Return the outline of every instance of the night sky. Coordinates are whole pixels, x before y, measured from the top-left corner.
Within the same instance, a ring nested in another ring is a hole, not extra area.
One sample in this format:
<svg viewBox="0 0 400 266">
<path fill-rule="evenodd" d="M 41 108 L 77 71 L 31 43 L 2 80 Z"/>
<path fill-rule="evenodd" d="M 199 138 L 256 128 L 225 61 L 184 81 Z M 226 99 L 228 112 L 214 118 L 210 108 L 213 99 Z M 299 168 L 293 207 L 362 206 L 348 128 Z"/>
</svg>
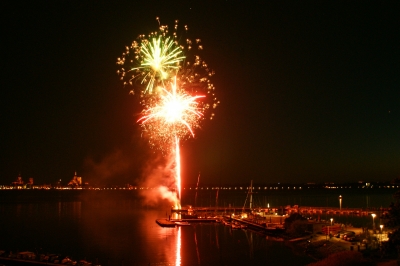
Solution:
<svg viewBox="0 0 400 266">
<path fill-rule="evenodd" d="M 400 176 L 400 5 L 398 1 L 274 1 L 270 3 L 235 1 L 128 1 L 33 1 L 29 4 L 2 0 L 1 5 L 1 77 L 0 184 L 10 184 L 20 173 L 24 181 L 33 176 L 35 183 L 54 183 L 61 178 L 65 184 L 78 170 L 78 175 L 91 184 L 121 184 L 138 182 L 143 171 L 158 154 L 150 149 L 136 122 L 141 109 L 136 96 L 129 95 L 130 88 L 124 87 L 117 74 L 116 59 L 139 34 L 147 34 L 158 29 L 157 15 L 163 25 L 173 26 L 176 18 L 181 26 L 188 25 L 190 35 L 202 40 L 204 48 L 202 57 L 216 73 L 212 80 L 221 103 L 215 111 L 215 119 L 204 121 L 194 138 L 182 143 L 182 168 L 184 183 L 196 183 L 200 171 L 202 184 L 249 183 L 252 178 L 255 182 L 310 182 L 389 181 Z"/>
</svg>

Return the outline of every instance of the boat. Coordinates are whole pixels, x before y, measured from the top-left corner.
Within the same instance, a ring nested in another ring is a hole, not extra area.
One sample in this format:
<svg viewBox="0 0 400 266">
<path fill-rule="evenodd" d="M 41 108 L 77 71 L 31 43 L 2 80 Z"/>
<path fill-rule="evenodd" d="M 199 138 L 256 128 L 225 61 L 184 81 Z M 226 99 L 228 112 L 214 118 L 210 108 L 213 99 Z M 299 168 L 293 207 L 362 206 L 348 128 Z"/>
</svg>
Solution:
<svg viewBox="0 0 400 266">
<path fill-rule="evenodd" d="M 167 219 L 163 218 L 165 219 L 158 219 L 157 218 L 156 223 L 162 227 L 175 227 L 176 225 L 176 223 Z"/>
<path fill-rule="evenodd" d="M 190 223 L 186 221 L 179 221 L 175 222 L 176 225 L 181 226 L 186 226 L 190 225 Z"/>
<path fill-rule="evenodd" d="M 231 223 L 227 221 L 224 220 L 222 221 L 224 225 L 229 226 L 231 225 Z"/>
<path fill-rule="evenodd" d="M 80 266 L 92 266 L 92 263 L 85 260 L 80 260 L 79 263 Z"/>
<path fill-rule="evenodd" d="M 77 263 L 77 262 L 72 260 L 71 258 L 67 257 L 65 257 L 61 262 L 61 264 L 76 265 Z"/>
<path fill-rule="evenodd" d="M 238 224 L 232 223 L 231 226 L 232 229 L 241 229 L 241 226 Z"/>
</svg>

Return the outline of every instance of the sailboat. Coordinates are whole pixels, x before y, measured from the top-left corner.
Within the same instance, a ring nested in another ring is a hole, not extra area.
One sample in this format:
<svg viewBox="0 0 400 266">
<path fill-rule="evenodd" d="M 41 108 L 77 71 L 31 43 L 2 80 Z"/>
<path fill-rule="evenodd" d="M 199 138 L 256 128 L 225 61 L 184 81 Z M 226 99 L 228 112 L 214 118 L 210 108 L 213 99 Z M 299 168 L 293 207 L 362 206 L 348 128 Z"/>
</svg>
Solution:
<svg viewBox="0 0 400 266">
<path fill-rule="evenodd" d="M 252 207 L 253 201 L 253 196 L 252 198 L 253 192 L 253 180 L 251 180 L 250 187 L 249 187 L 245 202 L 243 206 L 242 211 L 241 217 L 243 218 L 247 218 L 248 217 L 248 213 L 245 212 L 246 205 L 247 201 L 247 198 L 250 197 L 249 202 L 249 209 L 251 214 L 253 210 L 253 205 Z"/>
</svg>

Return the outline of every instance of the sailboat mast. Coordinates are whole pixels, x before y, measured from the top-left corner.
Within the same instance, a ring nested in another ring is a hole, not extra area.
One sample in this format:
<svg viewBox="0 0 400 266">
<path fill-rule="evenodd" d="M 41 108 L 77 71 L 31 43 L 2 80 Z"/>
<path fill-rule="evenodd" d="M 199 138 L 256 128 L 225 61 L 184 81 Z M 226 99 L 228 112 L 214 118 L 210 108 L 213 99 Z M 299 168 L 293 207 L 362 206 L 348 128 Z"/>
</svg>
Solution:
<svg viewBox="0 0 400 266">
<path fill-rule="evenodd" d="M 195 200 L 195 206 L 197 206 L 197 196 L 199 184 L 200 175 L 200 171 L 199 173 L 196 187 Z"/>
<path fill-rule="evenodd" d="M 252 209 L 252 193 L 253 195 L 252 189 L 253 185 L 252 184 L 252 179 L 251 181 L 250 188 L 249 192 L 250 190 L 250 212 Z"/>
</svg>

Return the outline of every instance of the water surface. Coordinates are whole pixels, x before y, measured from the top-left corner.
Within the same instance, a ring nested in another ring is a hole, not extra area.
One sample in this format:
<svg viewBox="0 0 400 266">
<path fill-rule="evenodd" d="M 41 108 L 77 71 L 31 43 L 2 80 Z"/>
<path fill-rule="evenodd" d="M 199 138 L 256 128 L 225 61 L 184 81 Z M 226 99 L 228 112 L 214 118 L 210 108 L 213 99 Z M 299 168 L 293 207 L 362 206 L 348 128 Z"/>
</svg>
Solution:
<svg viewBox="0 0 400 266">
<path fill-rule="evenodd" d="M 201 223 L 188 226 L 173 228 L 162 228 L 155 223 L 156 219 L 166 217 L 169 213 L 169 206 L 145 207 L 138 198 L 132 198 L 104 195 L 98 195 L 85 198 L 68 197 L 44 199 L 34 201 L 4 202 L 0 203 L 0 219 L 2 231 L 0 235 L 0 250 L 31 251 L 58 253 L 69 256 L 76 260 L 85 259 L 93 262 L 97 261 L 102 265 L 246 265 L 304 265 L 313 261 L 290 244 L 269 239 L 249 230 L 235 230 L 218 223 Z"/>
</svg>

